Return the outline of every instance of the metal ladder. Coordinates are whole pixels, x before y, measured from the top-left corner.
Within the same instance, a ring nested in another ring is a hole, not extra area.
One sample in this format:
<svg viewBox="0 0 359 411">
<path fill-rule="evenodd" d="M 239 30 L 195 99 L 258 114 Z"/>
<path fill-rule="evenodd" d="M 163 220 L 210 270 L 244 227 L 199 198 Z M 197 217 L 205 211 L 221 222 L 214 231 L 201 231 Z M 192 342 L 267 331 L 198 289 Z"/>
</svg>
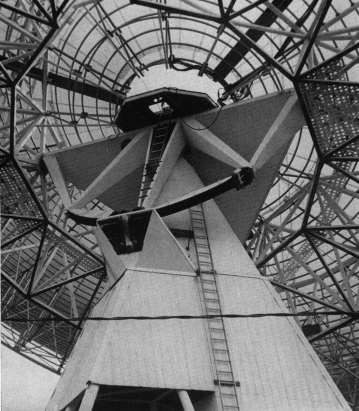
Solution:
<svg viewBox="0 0 359 411">
<path fill-rule="evenodd" d="M 157 125 L 154 129 L 151 144 L 143 173 L 138 206 L 141 206 L 146 198 L 154 180 L 159 165 L 160 165 L 162 156 L 167 144 L 171 122 L 172 110 L 170 107 L 162 107 L 162 108 Z"/>
<path fill-rule="evenodd" d="M 204 303 L 206 315 L 221 315 L 222 311 L 219 296 L 216 278 L 204 215 L 202 204 L 189 208 L 191 224 L 194 236 L 194 241 L 198 265 L 198 271 Z M 240 384 L 234 380 L 233 370 L 230 357 L 223 318 L 220 318 L 208 319 L 208 325 L 213 356 L 217 378 L 214 383 L 219 386 L 220 397 L 223 411 L 239 411 L 239 406 L 236 387 Z"/>
</svg>

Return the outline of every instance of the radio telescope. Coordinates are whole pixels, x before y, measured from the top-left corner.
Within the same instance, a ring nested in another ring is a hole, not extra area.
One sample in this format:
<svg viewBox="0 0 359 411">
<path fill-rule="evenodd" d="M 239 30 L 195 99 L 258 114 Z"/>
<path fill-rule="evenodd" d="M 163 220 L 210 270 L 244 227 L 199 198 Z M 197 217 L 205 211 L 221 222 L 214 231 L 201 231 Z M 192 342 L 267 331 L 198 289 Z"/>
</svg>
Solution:
<svg viewBox="0 0 359 411">
<path fill-rule="evenodd" d="M 275 410 L 357 410 L 359 405 L 358 389 L 359 367 L 358 349 L 359 185 L 358 155 L 359 125 L 359 26 L 359 3 L 348 0 L 272 0 L 268 1 L 220 0 L 135 0 L 127 1 L 16 0 L 1 2 L 2 52 L 0 59 L 1 113 L 0 158 L 2 237 L 2 344 L 62 377 L 46 410 L 111 410 L 120 407 L 130 410 Z M 201 81 L 209 89 L 199 90 Z M 166 85 L 169 72 L 173 82 Z"/>
</svg>

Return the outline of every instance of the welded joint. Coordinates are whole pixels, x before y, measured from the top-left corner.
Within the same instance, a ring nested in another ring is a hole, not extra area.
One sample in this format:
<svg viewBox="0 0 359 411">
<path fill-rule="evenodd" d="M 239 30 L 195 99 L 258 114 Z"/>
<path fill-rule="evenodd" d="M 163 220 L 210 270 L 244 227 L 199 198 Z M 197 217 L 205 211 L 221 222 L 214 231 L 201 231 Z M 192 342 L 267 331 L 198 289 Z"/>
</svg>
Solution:
<svg viewBox="0 0 359 411">
<path fill-rule="evenodd" d="M 235 187 L 238 191 L 239 190 L 243 189 L 252 184 L 253 181 L 255 177 L 255 175 L 254 171 L 252 167 L 242 167 L 241 169 L 237 170 L 234 172 L 232 177 L 234 182 L 234 189 Z"/>
</svg>

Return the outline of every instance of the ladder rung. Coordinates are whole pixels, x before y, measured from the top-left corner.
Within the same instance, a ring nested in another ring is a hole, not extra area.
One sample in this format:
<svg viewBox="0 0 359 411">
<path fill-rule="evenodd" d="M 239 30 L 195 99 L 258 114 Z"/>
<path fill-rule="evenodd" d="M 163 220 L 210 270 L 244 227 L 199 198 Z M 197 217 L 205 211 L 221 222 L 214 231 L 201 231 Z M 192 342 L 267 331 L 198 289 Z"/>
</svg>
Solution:
<svg viewBox="0 0 359 411">
<path fill-rule="evenodd" d="M 216 362 L 220 362 L 224 364 L 230 364 L 230 362 L 231 361 L 227 360 L 216 359 Z"/>
<path fill-rule="evenodd" d="M 229 359 L 228 350 L 224 349 L 214 349 L 214 351 L 215 357 L 217 356 L 215 355 L 226 357 L 229 362 Z M 224 359 L 219 358 L 215 358 L 217 360 L 222 360 Z"/>
<path fill-rule="evenodd" d="M 226 393 L 221 392 L 222 395 L 225 399 L 226 397 L 226 400 L 230 401 L 234 399 L 236 400 L 236 395 L 234 390 L 232 393 L 224 392 Z M 228 387 L 232 387 L 232 385 L 231 385 Z M 233 386 L 234 388 L 234 385 Z"/>
<path fill-rule="evenodd" d="M 208 294 L 204 296 L 204 299 L 212 299 L 217 297 L 216 292 L 211 292 L 213 291 L 209 292 L 207 291 L 206 293 Z M 208 295 L 209 294 L 211 295 Z"/>
<path fill-rule="evenodd" d="M 218 324 L 218 327 L 213 326 L 209 326 L 209 329 L 212 331 L 224 331 L 223 326 L 222 324 Z M 211 319 L 210 321 L 212 321 Z"/>
<path fill-rule="evenodd" d="M 220 309 L 219 301 L 205 301 L 206 312 L 207 311 L 208 311 L 212 309 Z"/>
<path fill-rule="evenodd" d="M 212 298 L 213 299 L 209 298 L 205 298 L 205 300 L 204 298 L 205 302 L 217 302 L 220 300 L 216 299 Z"/>
<path fill-rule="evenodd" d="M 203 287 L 203 290 L 207 292 L 217 293 L 217 292 L 216 288 L 207 288 Z"/>
<path fill-rule="evenodd" d="M 220 379 L 220 384 L 222 384 L 226 385 L 226 383 L 234 384 L 233 380 L 233 376 L 231 371 L 219 371 L 218 375 L 219 374 L 221 374 L 222 377 L 225 377 L 225 379 Z"/>
<path fill-rule="evenodd" d="M 190 215 L 196 248 L 196 254 L 201 280 L 204 303 L 207 315 L 220 315 L 221 313 L 219 298 L 215 276 L 205 220 L 202 207 L 200 204 L 197 208 L 190 208 Z M 215 363 L 220 385 L 226 382 L 234 388 L 233 376 L 224 327 L 224 323 L 221 317 L 208 319 L 208 325 L 214 356 Z M 239 411 L 238 402 L 235 390 L 232 388 L 226 390 L 220 391 L 223 405 L 223 411 Z"/>
<path fill-rule="evenodd" d="M 219 328 L 219 326 L 223 328 L 223 323 L 221 318 L 213 318 L 209 319 L 209 324 L 214 326 L 218 326 Z M 213 326 L 212 328 L 214 328 Z"/>
<path fill-rule="evenodd" d="M 209 315 L 221 315 L 221 312 L 219 308 L 215 309 L 215 308 L 210 309 L 210 308 L 206 310 L 206 314 Z"/>
</svg>

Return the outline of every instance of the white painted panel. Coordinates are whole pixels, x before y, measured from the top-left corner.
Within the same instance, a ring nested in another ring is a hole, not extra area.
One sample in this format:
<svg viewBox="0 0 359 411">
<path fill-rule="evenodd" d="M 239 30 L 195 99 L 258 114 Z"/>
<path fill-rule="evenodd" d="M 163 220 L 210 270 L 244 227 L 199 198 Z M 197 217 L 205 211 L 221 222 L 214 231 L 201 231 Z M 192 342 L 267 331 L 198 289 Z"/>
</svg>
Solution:
<svg viewBox="0 0 359 411">
<path fill-rule="evenodd" d="M 82 392 L 87 388 L 87 383 L 90 379 L 91 373 L 96 361 L 97 355 L 108 326 L 108 322 L 92 322 L 88 321 L 85 325 L 81 335 L 68 361 L 64 371 L 46 408 L 46 411 L 53 411 L 56 405 L 61 410 Z M 107 312 L 110 300 L 108 294 L 100 302 L 94 310 L 93 315 L 102 315 L 103 312 Z"/>
<path fill-rule="evenodd" d="M 244 411 L 251 410 L 284 411 L 320 410 L 325 411 L 350 410 L 336 386 L 330 381 L 330 377 L 301 331 L 292 319 L 273 317 L 251 319 L 235 319 L 225 320 L 227 334 L 235 378 L 241 382 L 240 396 Z M 218 278 L 223 313 L 238 313 L 243 314 L 277 312 L 284 312 L 275 297 L 268 282 L 260 279 L 221 275 Z"/>
<path fill-rule="evenodd" d="M 220 273 L 228 273 L 236 275 L 240 272 L 249 274 L 259 275 L 248 255 L 227 221 L 216 204 L 214 200 L 209 200 L 203 205 L 214 264 L 216 271 Z M 177 163 L 163 188 L 156 205 L 161 204 L 203 187 L 203 184 L 194 170 L 184 159 L 180 159 Z M 191 229 L 189 217 L 188 210 L 165 217 L 164 220 L 169 227 L 176 228 Z M 191 261 L 196 261 L 195 250 L 193 241 L 191 241 L 187 253 L 190 257 Z M 181 243 L 185 248 L 188 244 L 188 240 Z"/>
<path fill-rule="evenodd" d="M 178 121 L 163 154 L 160 165 L 157 170 L 153 184 L 148 195 L 144 200 L 143 207 L 147 208 L 151 208 L 154 204 L 162 189 L 174 166 L 186 143 L 185 139 L 183 136 L 182 130 Z"/>
<path fill-rule="evenodd" d="M 96 198 L 137 169 L 140 165 L 144 164 L 146 151 L 149 139 L 149 131 L 145 130 L 146 131 L 139 132 L 131 141 L 118 155 L 95 179 L 72 207 L 75 208 L 81 208 L 88 204 L 91 201 Z"/>
<path fill-rule="evenodd" d="M 203 187 L 203 184 L 191 166 L 181 157 L 177 162 L 163 187 L 160 195 L 157 199 L 155 206 L 162 204 L 189 193 L 190 192 Z M 174 228 L 187 230 L 191 230 L 191 226 L 188 209 L 184 211 L 162 218 L 169 228 Z M 193 264 L 197 267 L 197 262 L 193 240 L 188 244 L 188 238 L 179 238 L 178 241 L 184 251 Z M 189 244 L 189 250 L 185 249 Z"/>
<path fill-rule="evenodd" d="M 290 324 L 294 331 L 298 333 L 298 337 L 297 344 L 303 349 L 307 350 L 310 355 L 306 357 L 308 361 L 312 360 L 316 365 L 319 371 L 320 370 L 328 385 L 332 389 L 334 393 L 338 393 L 338 388 L 328 373 L 322 362 L 313 350 L 307 339 L 301 331 L 297 324 L 293 318 L 288 318 L 287 320 Z M 274 289 L 270 284 L 266 284 L 266 286 L 270 292 L 276 302 L 278 306 L 280 311 L 286 312 L 286 308 L 283 303 L 279 296 Z M 317 386 L 316 391 L 321 397 L 325 399 L 326 393 L 322 391 L 318 390 Z M 347 406 L 347 405 L 347 404 L 340 393 L 337 399 Z"/>
<path fill-rule="evenodd" d="M 195 275 L 195 268 L 165 224 L 155 211 L 151 214 L 151 217 L 144 241 L 142 252 L 140 254 L 137 263 L 137 267 L 146 267 L 151 269 L 155 269 L 181 271 L 192 273 Z"/>
<path fill-rule="evenodd" d="M 116 321 L 88 322 L 66 367 L 65 371 L 47 408 L 50 411 L 56 403 L 60 410 L 86 388 L 87 381 L 102 384 L 121 386 L 137 386 L 181 389 L 214 390 L 208 343 L 205 329 L 204 320 L 176 320 Z M 140 271 L 127 271 L 118 284 L 103 299 L 92 315 L 105 317 L 122 316 L 198 315 L 202 314 L 196 277 Z"/>
<path fill-rule="evenodd" d="M 103 358 L 103 362 L 119 364 L 118 371 L 110 371 L 99 363 L 92 377 L 93 381 L 104 384 L 115 385 L 146 386 L 168 388 L 200 389 L 207 390 L 213 389 L 213 377 L 211 373 L 209 355 L 203 320 L 172 320 L 162 321 L 151 320 L 141 321 L 112 322 L 108 334 L 112 336 L 107 342 L 102 344 L 101 351 Z M 130 281 L 127 286 L 126 293 L 121 300 L 117 298 L 115 311 L 121 315 L 145 315 L 149 316 L 162 315 L 194 315 L 201 312 L 196 278 L 185 276 L 169 275 L 139 272 L 134 272 Z"/>
<path fill-rule="evenodd" d="M 203 184 L 191 166 L 181 157 L 177 162 L 168 178 L 166 183 L 162 189 L 161 193 L 155 204 L 157 206 L 185 195 L 195 190 L 202 188 Z"/>
<path fill-rule="evenodd" d="M 297 96 L 294 93 L 288 100 L 270 128 L 255 153 L 250 162 L 251 166 L 256 170 L 262 167 L 282 146 L 287 145 L 292 138 L 294 134 L 298 129 L 298 116 L 302 117 L 300 106 Z"/>
<path fill-rule="evenodd" d="M 203 207 L 210 244 L 215 270 L 219 273 L 226 273 L 236 275 L 240 273 L 251 274 L 256 276 L 259 275 L 250 258 L 213 199 L 203 204 Z"/>
<path fill-rule="evenodd" d="M 202 124 L 193 118 L 186 119 L 186 126 L 182 125 L 182 128 L 191 146 L 235 168 L 235 169 L 249 166 L 248 161 L 241 156 L 241 155 L 226 144 Z"/>
</svg>

